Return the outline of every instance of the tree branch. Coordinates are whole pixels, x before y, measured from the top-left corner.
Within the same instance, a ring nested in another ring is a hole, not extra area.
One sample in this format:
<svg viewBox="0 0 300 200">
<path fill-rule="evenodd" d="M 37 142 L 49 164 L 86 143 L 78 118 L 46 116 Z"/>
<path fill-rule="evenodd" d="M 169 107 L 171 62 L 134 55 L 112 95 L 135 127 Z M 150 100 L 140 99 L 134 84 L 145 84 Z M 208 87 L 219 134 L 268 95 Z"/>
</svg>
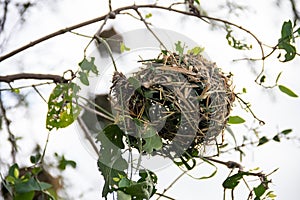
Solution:
<svg viewBox="0 0 300 200">
<path fill-rule="evenodd" d="M 294 20 L 300 20 L 300 14 L 299 14 L 297 9 L 296 2 L 294 0 L 290 0 L 291 6 L 292 6 L 292 10 L 294 14 Z"/>
<path fill-rule="evenodd" d="M 53 80 L 53 82 L 58 83 L 66 82 L 65 78 L 61 76 L 57 75 L 49 74 L 43 74 L 25 73 L 20 73 L 18 74 L 8 75 L 4 76 L 0 76 L 0 82 L 4 82 L 9 83 L 16 81 L 14 80 L 28 79 L 49 80 Z"/>
<path fill-rule="evenodd" d="M 10 127 L 11 121 L 7 116 L 6 111 L 6 109 L 4 105 L 3 104 L 2 98 L 2 94 L 0 91 L 0 106 L 1 116 L 4 120 L 9 137 L 8 140 L 11 144 L 11 154 L 13 163 L 17 162 L 16 161 L 16 154 L 18 150 L 17 148 L 17 144 L 15 136 L 12 132 Z"/>
<path fill-rule="evenodd" d="M 14 50 L 4 55 L 0 56 L 0 62 L 17 54 L 29 48 L 42 42 L 57 36 L 88 25 L 101 21 L 105 19 L 109 16 L 109 18 L 115 18 L 117 14 L 121 14 L 122 11 L 131 10 L 136 10 L 140 8 L 144 8 L 155 9 L 165 10 L 181 14 L 198 18 L 202 20 L 207 21 L 204 19 L 221 22 L 235 27 L 236 27 L 241 30 L 244 31 L 252 36 L 257 42 L 260 48 L 262 56 L 262 60 L 264 61 L 265 57 L 264 50 L 262 46 L 262 42 L 258 39 L 256 35 L 250 31 L 236 24 L 226 20 L 196 13 L 189 12 L 175 9 L 168 7 L 161 6 L 154 4 L 148 4 L 144 5 L 133 5 L 129 6 L 121 7 L 109 12 L 108 14 L 89 20 L 57 31 L 33 41 L 28 44 Z"/>
<path fill-rule="evenodd" d="M 8 12 L 8 8 L 10 1 L 11 0 L 5 0 L 4 2 L 3 11 L 3 15 L 1 20 L 0 18 L 0 35 L 4 30 L 4 29 L 7 17 Z"/>
</svg>

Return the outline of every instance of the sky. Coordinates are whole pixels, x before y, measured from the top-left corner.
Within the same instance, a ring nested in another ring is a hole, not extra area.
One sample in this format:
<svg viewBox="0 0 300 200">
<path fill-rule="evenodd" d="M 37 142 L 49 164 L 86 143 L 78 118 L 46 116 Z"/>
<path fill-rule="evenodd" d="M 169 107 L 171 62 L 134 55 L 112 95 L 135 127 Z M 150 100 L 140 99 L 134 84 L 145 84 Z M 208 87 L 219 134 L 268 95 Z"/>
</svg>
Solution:
<svg viewBox="0 0 300 200">
<path fill-rule="evenodd" d="M 197 44 L 205 47 L 205 52 L 224 72 L 233 72 L 233 83 L 236 91 L 241 91 L 245 86 L 248 92 L 242 97 L 252 103 L 252 108 L 256 115 L 265 121 L 265 125 L 259 128 L 260 134 L 270 137 L 282 130 L 292 128 L 292 136 L 296 137 L 300 135 L 299 114 L 300 102 L 299 98 L 292 98 L 280 92 L 278 88 L 270 89 L 264 89 L 253 82 L 260 69 L 260 63 L 248 64 L 244 61 L 232 62 L 232 60 L 242 58 L 246 56 L 260 57 L 258 47 L 253 40 L 246 34 L 236 30 L 236 35 L 246 39 L 254 46 L 252 51 L 238 51 L 228 46 L 224 31 L 214 31 L 205 23 L 196 19 L 166 12 L 151 11 L 153 16 L 149 19 L 154 27 L 174 31 L 189 38 Z M 42 1 L 36 8 L 31 10 L 23 27 L 13 26 L 16 22 L 10 22 L 13 31 L 10 39 L 2 51 L 8 52 L 35 39 L 57 30 L 104 14 L 107 10 L 107 5 L 105 1 L 88 0 L 84 2 L 77 0 L 65 0 L 61 2 L 55 1 L 48 5 L 47 1 Z M 71 33 L 67 33 L 42 43 L 0 63 L 1 75 L 21 72 L 51 73 L 60 74 L 69 69 L 76 70 L 83 57 L 83 50 L 90 40 Z M 66 178 L 67 191 L 71 199 L 99 199 L 103 181 L 97 169 L 95 156 L 88 147 L 76 125 L 67 128 L 51 132 L 47 151 L 49 160 L 53 152 L 62 152 L 67 158 L 75 160 L 78 164 L 77 170 L 69 169 L 62 173 Z M 279 199 L 297 199 L 299 187 L 300 174 L 299 170 L 300 162 L 300 152 L 299 143 L 294 140 L 284 140 L 280 143 L 273 142 L 257 148 L 247 148 L 247 156 L 243 160 L 241 164 L 249 169 L 258 167 L 267 173 L 279 168 L 277 172 L 273 174 L 271 188 Z M 276 7 L 273 1 L 254 1 L 248 2 L 236 1 L 250 7 L 245 11 L 240 11 L 239 16 L 229 15 L 216 6 L 218 1 L 200 2 L 209 15 L 217 17 L 229 17 L 229 20 L 241 25 L 255 34 L 264 42 L 271 45 L 275 44 L 280 36 L 281 23 L 291 18 L 290 9 L 288 2 L 283 2 L 280 8 Z M 24 109 L 22 114 L 16 115 L 17 110 L 13 110 L 10 114 L 18 123 L 12 124 L 13 130 L 20 136 L 24 136 L 24 140 L 20 140 L 21 155 L 18 161 L 25 164 L 29 161 L 28 156 L 32 149 L 28 148 L 37 142 L 43 145 L 47 137 L 47 132 L 44 126 L 47 106 L 36 93 L 30 92 L 27 97 L 31 103 L 28 110 Z M 182 177 L 166 194 L 177 199 L 222 199 L 223 191 L 221 184 L 230 171 L 223 166 L 218 165 L 218 172 L 212 179 L 199 181 L 187 176 Z M 297 76 L 299 72 L 299 57 L 289 63 L 280 63 L 276 58 L 276 54 L 266 61 L 267 82 L 273 84 L 278 73 L 282 71 L 282 76 L 278 82 L 292 89 L 296 94 L 300 94 L 300 80 Z M 120 32 L 125 34 L 133 30 L 144 27 L 143 23 L 128 16 L 118 16 L 115 20 L 107 22 L 107 28 L 113 26 Z M 181 172 L 177 167 L 167 165 L 162 169 L 157 169 L 159 179 L 158 188 L 161 193 Z M 244 111 L 237 104 L 233 107 L 232 115 L 238 115 L 246 119 L 246 125 L 257 126 L 250 114 Z M 101 25 L 97 23 L 77 30 L 81 34 L 93 35 Z M 6 142 L 1 137 L 0 142 L 0 155 L 3 160 L 10 160 Z M 212 168 L 201 165 L 191 173 L 197 176 L 201 176 L 209 174 Z M 237 135 L 238 140 L 242 140 L 238 134 L 251 134 L 244 125 L 233 125 L 232 128 Z M 236 199 L 246 199 L 247 190 L 244 185 L 236 190 Z M 133 45 L 127 44 L 132 48 L 126 59 L 136 55 L 132 52 L 142 53 L 145 49 Z M 235 154 L 227 154 L 219 158 L 225 161 L 230 160 L 239 161 L 239 156 Z M 113 1 L 114 8 L 126 5 L 130 5 L 133 1 Z M 47 86 L 39 89 L 46 98 L 51 92 Z M 231 136 L 225 133 L 225 138 L 232 142 Z M 89 47 L 88 54 L 92 54 L 95 50 Z M 111 64 L 107 64 L 100 69 L 109 68 Z M 27 82 L 21 81 L 14 85 L 21 85 Z M 8 96 L 6 101 L 13 105 Z M 148 49 L 146 54 L 154 53 Z M 122 56 L 117 62 L 122 63 Z"/>
</svg>

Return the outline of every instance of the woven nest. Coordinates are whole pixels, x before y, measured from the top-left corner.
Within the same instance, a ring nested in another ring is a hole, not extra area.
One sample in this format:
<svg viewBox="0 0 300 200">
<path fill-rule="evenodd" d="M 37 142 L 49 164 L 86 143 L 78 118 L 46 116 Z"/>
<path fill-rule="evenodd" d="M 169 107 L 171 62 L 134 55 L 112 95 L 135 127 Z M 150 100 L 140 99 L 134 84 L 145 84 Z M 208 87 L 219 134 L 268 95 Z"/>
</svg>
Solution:
<svg viewBox="0 0 300 200">
<path fill-rule="evenodd" d="M 174 53 L 167 55 L 161 55 L 156 59 L 145 62 L 143 67 L 138 71 L 132 74 L 128 78 L 121 73 L 115 72 L 111 89 L 112 97 L 115 103 L 114 107 L 119 117 L 117 122 L 128 135 L 130 145 L 137 144 L 137 139 L 147 137 L 143 135 L 148 128 L 152 127 L 162 140 L 163 144 L 163 148 L 157 151 L 164 155 L 180 156 L 187 151 L 199 150 L 204 145 L 216 139 L 219 134 L 222 133 L 226 124 L 234 97 L 233 93 L 230 87 L 230 81 L 220 70 L 215 63 L 209 61 L 201 55 L 196 55 L 188 54 L 180 56 Z"/>
</svg>

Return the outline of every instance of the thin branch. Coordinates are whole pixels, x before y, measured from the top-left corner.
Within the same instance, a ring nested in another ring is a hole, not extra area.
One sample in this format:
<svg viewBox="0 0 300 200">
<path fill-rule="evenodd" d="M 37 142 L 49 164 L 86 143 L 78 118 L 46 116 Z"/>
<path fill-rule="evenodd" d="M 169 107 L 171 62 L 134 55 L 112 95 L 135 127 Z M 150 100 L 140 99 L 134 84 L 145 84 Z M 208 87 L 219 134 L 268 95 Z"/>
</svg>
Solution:
<svg viewBox="0 0 300 200">
<path fill-rule="evenodd" d="M 81 117 L 79 117 L 78 116 L 77 121 L 82 130 L 84 134 L 84 135 L 88 141 L 91 145 L 96 154 L 98 155 L 99 151 L 96 145 L 95 144 L 94 140 L 92 139 L 90 131 L 89 131 Z"/>
<path fill-rule="evenodd" d="M 0 19 L 0 35 L 4 30 L 6 21 L 8 12 L 8 6 L 10 2 L 11 4 L 10 0 L 6 0 L 4 1 L 3 12 L 2 19 Z"/>
<path fill-rule="evenodd" d="M 257 117 L 250 107 L 250 104 L 245 101 L 239 96 L 237 95 L 239 94 L 234 94 L 236 98 L 246 106 L 244 109 L 249 111 L 254 118 L 254 119 L 258 120 L 258 121 L 260 125 L 264 125 L 265 123 L 265 122 Z"/>
<path fill-rule="evenodd" d="M 112 9 L 112 4 L 111 0 L 109 0 L 109 10 L 111 13 Z"/>
<path fill-rule="evenodd" d="M 218 163 L 224 165 L 228 168 L 231 169 L 233 169 L 238 168 L 241 172 L 243 168 L 242 165 L 236 162 L 232 161 L 228 161 L 226 162 L 214 159 L 215 158 L 208 157 L 204 157 L 202 158 L 216 163 Z"/>
<path fill-rule="evenodd" d="M 135 9 L 136 13 L 139 15 L 140 19 L 145 25 L 146 27 L 152 34 L 164 49 L 167 50 L 166 46 L 163 44 L 163 43 L 153 31 L 150 27 L 149 25 L 138 10 L 139 9 Z"/>
<path fill-rule="evenodd" d="M 292 10 L 294 15 L 294 20 L 300 20 L 300 15 L 297 9 L 297 8 L 295 0 L 290 0 L 291 6 L 292 6 Z"/>
<path fill-rule="evenodd" d="M 46 154 L 46 150 L 48 145 L 50 136 L 50 132 L 48 132 L 45 144 L 42 155 L 40 161 L 41 159 L 40 163 L 43 164 L 45 155 Z"/>
<path fill-rule="evenodd" d="M 78 104 L 79 106 L 87 111 L 97 115 L 103 118 L 112 122 L 113 122 L 115 121 L 113 117 L 110 116 L 105 113 L 102 113 L 98 111 L 95 109 L 93 109 L 88 106 L 83 106 L 85 105 Z"/>
<path fill-rule="evenodd" d="M 44 102 L 48 104 L 47 100 L 45 99 L 38 89 L 34 86 L 32 86 L 33 88 L 36 92 L 42 99 Z"/>
<path fill-rule="evenodd" d="M 86 21 L 60 30 L 52 33 L 29 43 L 30 44 L 25 45 L 10 52 L 0 57 L 0 62 L 17 54 L 29 48 L 47 40 L 57 36 L 60 35 L 64 34 L 78 28 L 82 27 L 95 23 L 104 19 L 105 19 L 106 15 Z"/>
<path fill-rule="evenodd" d="M 183 172 L 175 179 L 174 180 L 168 187 L 164 189 L 163 193 L 158 196 L 161 196 L 156 199 L 158 200 L 162 197 L 165 197 L 163 195 L 171 188 L 172 188 L 175 183 L 189 171 L 185 171 Z"/>
<path fill-rule="evenodd" d="M 86 53 L 88 48 L 93 41 L 96 37 L 96 36 L 100 36 L 101 33 L 103 29 L 109 18 L 109 14 L 107 14 L 106 17 L 105 17 L 103 22 L 100 27 L 96 33 L 92 38 L 87 45 L 84 50 L 84 57 L 86 57 Z"/>
<path fill-rule="evenodd" d="M 54 82 L 43 82 L 45 83 L 32 84 L 34 85 L 30 84 L 32 85 L 26 85 L 18 87 L 14 87 L 13 89 L 21 89 L 30 88 L 34 86 L 36 87 L 46 85 L 54 84 Z M 11 86 L 10 88 L 4 88 L 0 89 L 0 93 L 2 91 L 10 91 L 12 90 Z"/>
<path fill-rule="evenodd" d="M 47 80 L 53 80 L 53 82 L 57 83 L 61 83 L 67 81 L 62 76 L 50 74 L 44 74 L 26 73 L 20 73 L 18 74 L 8 75 L 4 76 L 0 76 L 0 82 L 4 82 L 9 83 L 13 82 L 17 80 L 26 79 L 30 79 Z"/>
<path fill-rule="evenodd" d="M 11 121 L 7 116 L 6 112 L 6 108 L 4 107 L 2 99 L 2 95 L 0 91 L 0 108 L 2 117 L 4 120 L 9 137 L 8 140 L 11 144 L 11 153 L 13 161 L 14 164 L 16 161 L 17 145 L 15 136 L 12 132 L 10 128 Z"/>
<path fill-rule="evenodd" d="M 117 69 L 116 63 L 113 56 L 112 51 L 108 43 L 102 38 L 97 35 L 95 35 L 95 38 L 99 44 L 102 43 L 103 43 L 112 61 L 114 68 L 115 71 L 119 71 Z"/>
<path fill-rule="evenodd" d="M 134 5 L 122 7 L 116 9 L 105 15 L 86 21 L 57 31 L 33 41 L 28 44 L 14 50 L 4 55 L 0 56 L 0 62 L 13 56 L 33 46 L 52 38 L 82 27 L 101 21 L 107 18 L 115 18 L 117 14 L 120 14 L 120 12 L 128 10 L 135 10 L 135 11 L 140 8 L 159 9 L 177 13 L 198 18 L 202 20 L 205 19 L 220 22 L 236 27 L 241 30 L 251 35 L 257 42 L 260 48 L 262 56 L 262 59 L 264 62 L 265 58 L 264 50 L 262 46 L 262 42 L 258 39 L 256 35 L 247 29 L 243 27 L 229 21 L 223 19 L 212 17 L 206 15 L 202 15 L 189 12 L 175 9 L 168 7 L 161 6 L 154 4 L 147 4 L 145 5 Z"/>
<path fill-rule="evenodd" d="M 163 197 L 171 200 L 175 200 L 175 199 L 166 195 L 158 193 L 154 193 L 159 196 L 161 196 L 158 198 Z"/>
<path fill-rule="evenodd" d="M 72 31 L 70 31 L 70 33 L 83 37 L 87 38 L 91 38 L 90 39 L 94 37 L 87 35 L 76 32 Z"/>
</svg>

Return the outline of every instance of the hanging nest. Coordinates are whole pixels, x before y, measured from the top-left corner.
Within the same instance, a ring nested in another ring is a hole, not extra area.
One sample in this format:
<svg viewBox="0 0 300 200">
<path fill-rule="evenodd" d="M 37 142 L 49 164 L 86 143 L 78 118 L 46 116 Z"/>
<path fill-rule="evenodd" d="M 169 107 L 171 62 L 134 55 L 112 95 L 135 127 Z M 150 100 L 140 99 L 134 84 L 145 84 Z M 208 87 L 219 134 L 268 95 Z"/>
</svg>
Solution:
<svg viewBox="0 0 300 200">
<path fill-rule="evenodd" d="M 230 86 L 230 80 L 220 70 L 215 63 L 209 61 L 201 55 L 186 54 L 181 56 L 174 53 L 170 53 L 167 55 L 162 54 L 156 59 L 144 61 L 144 65 L 139 71 L 132 74 L 128 78 L 120 72 L 115 72 L 112 83 L 111 92 L 115 110 L 117 115 L 117 122 L 121 129 L 126 131 L 128 143 L 132 146 L 138 147 L 139 138 L 149 137 L 149 126 L 153 133 L 157 134 L 161 139 L 163 147 L 155 152 L 166 156 L 179 157 L 185 152 L 197 152 L 202 146 L 211 142 L 221 133 L 222 133 L 227 122 L 234 96 Z"/>
</svg>

